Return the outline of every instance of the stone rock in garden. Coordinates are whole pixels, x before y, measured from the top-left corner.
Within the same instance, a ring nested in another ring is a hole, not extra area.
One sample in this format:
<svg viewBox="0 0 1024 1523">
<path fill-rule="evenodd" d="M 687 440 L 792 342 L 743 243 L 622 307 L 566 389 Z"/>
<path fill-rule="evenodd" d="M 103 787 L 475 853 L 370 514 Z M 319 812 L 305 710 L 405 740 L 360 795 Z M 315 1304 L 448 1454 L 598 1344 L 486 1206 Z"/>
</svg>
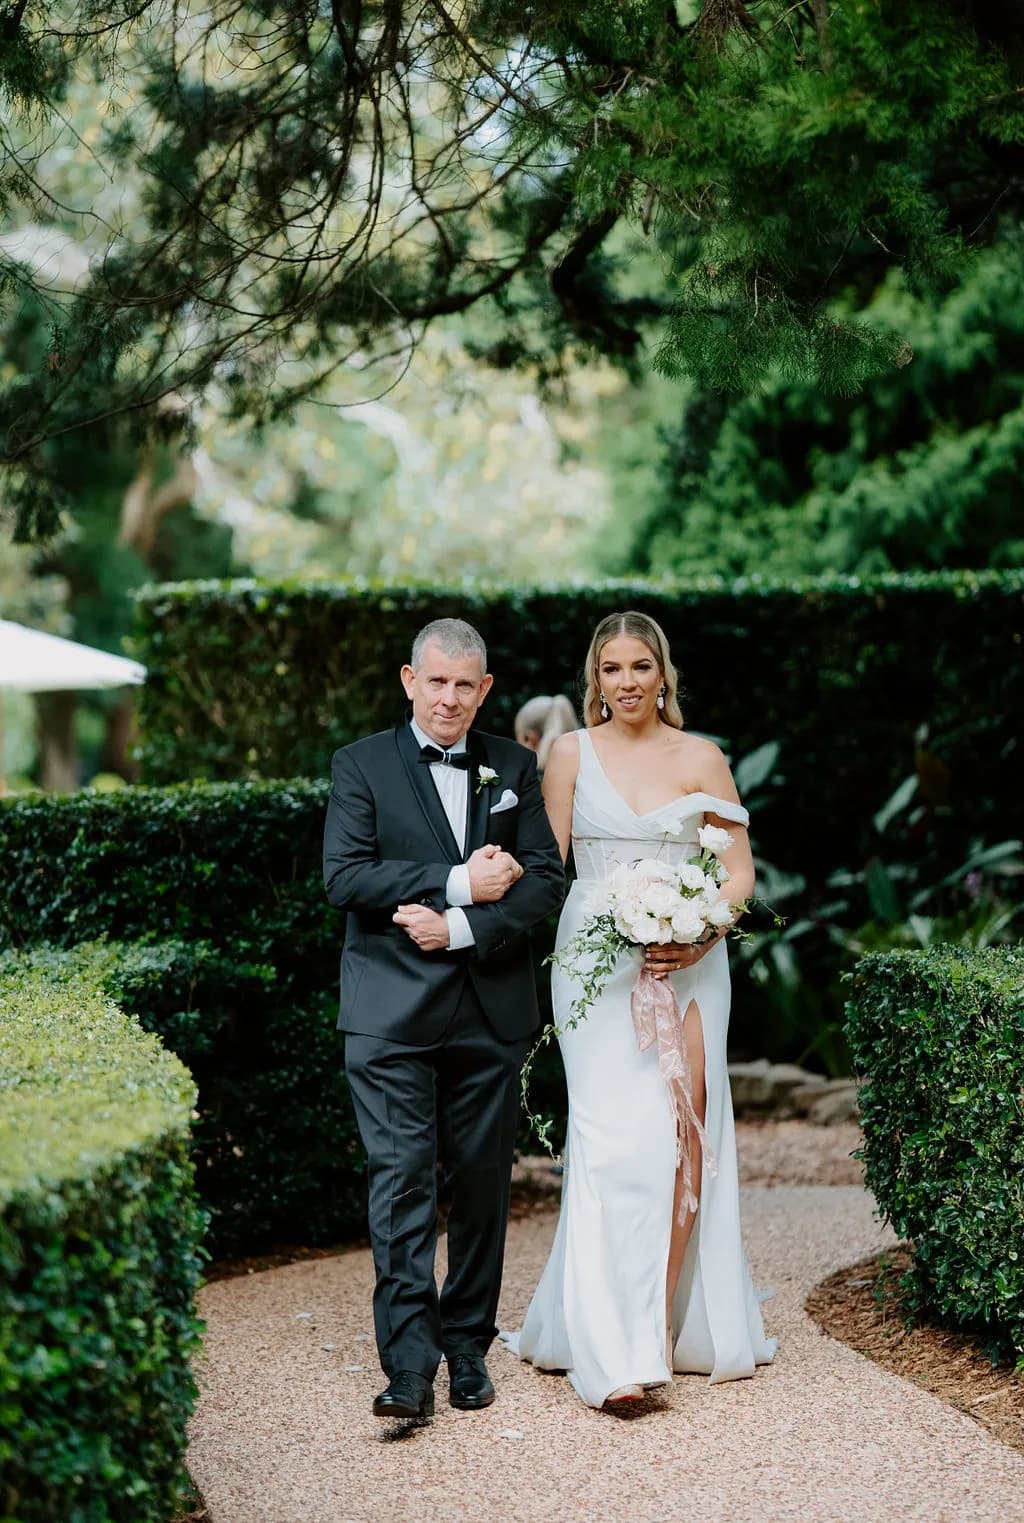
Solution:
<svg viewBox="0 0 1024 1523">
<path fill-rule="evenodd" d="M 794 1115 L 806 1118 L 814 1124 L 831 1125 L 839 1122 L 857 1119 L 858 1113 L 857 1101 L 858 1085 L 856 1080 L 847 1078 L 829 1079 L 819 1077 L 809 1083 L 802 1085 L 792 1092 L 789 1099 Z"/>
<path fill-rule="evenodd" d="M 728 1070 L 734 1110 L 737 1115 L 786 1117 L 796 1114 L 792 1099 L 794 1092 L 810 1084 L 817 1084 L 820 1077 L 794 1064 L 771 1064 L 766 1058 L 749 1062 L 730 1064 Z"/>
<path fill-rule="evenodd" d="M 807 1120 L 815 1125 L 830 1126 L 857 1119 L 859 1114 L 857 1100 L 858 1086 L 856 1081 L 837 1080 L 833 1082 L 831 1087 L 815 1099 L 807 1111 Z"/>
</svg>

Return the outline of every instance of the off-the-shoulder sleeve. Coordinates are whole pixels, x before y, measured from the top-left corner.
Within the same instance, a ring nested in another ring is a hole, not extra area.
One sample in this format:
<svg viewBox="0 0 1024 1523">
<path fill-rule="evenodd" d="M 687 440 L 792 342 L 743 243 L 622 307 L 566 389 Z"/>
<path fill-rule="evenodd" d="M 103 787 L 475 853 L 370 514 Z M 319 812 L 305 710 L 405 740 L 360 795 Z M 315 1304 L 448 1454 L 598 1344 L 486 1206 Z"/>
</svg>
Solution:
<svg viewBox="0 0 1024 1523">
<path fill-rule="evenodd" d="M 740 825 L 745 826 L 749 825 L 749 813 L 741 804 L 721 799 L 712 795 L 705 794 L 703 809 L 704 813 L 713 813 Z"/>
<path fill-rule="evenodd" d="M 741 805 L 704 792 L 695 792 L 682 797 L 674 804 L 667 807 L 666 812 L 671 814 L 678 822 L 698 815 L 711 813 L 745 827 L 750 822 L 747 810 Z"/>
</svg>

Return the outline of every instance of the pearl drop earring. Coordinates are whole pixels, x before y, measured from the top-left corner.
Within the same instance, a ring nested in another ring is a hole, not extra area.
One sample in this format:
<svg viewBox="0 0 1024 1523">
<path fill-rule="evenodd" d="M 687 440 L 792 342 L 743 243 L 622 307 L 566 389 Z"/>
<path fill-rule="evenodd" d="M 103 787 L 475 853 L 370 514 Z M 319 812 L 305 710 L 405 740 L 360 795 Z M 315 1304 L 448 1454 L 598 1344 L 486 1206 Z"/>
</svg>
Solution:
<svg viewBox="0 0 1024 1523">
<path fill-rule="evenodd" d="M 607 720 L 610 716 L 610 711 L 606 700 L 602 692 L 601 697 L 601 708 L 600 710 L 602 719 Z"/>
<path fill-rule="evenodd" d="M 659 710 L 663 710 L 665 706 L 665 694 L 666 690 L 664 684 L 660 689 L 657 701 L 657 707 Z"/>
</svg>

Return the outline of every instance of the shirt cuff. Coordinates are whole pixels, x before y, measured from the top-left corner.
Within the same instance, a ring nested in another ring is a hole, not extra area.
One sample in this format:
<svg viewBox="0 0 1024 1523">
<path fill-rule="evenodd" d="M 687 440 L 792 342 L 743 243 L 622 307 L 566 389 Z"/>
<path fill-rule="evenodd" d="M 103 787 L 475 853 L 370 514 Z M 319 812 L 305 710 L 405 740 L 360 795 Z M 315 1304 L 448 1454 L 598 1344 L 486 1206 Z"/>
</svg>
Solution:
<svg viewBox="0 0 1024 1523">
<path fill-rule="evenodd" d="M 468 864 L 453 866 L 448 876 L 446 887 L 446 900 L 448 905 L 460 907 L 466 907 L 473 903 L 471 884 Z"/>
<path fill-rule="evenodd" d="M 476 941 L 467 917 L 461 908 L 455 907 L 446 910 L 445 914 L 449 931 L 449 945 L 448 950 L 460 950 L 473 946 Z"/>
</svg>

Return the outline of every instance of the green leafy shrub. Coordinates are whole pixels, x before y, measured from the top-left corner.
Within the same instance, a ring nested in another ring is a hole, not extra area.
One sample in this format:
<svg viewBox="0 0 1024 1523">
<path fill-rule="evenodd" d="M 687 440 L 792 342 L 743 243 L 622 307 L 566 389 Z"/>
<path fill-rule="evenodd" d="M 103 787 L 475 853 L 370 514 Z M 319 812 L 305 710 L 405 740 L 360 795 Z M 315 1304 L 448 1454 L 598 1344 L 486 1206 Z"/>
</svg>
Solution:
<svg viewBox="0 0 1024 1523">
<path fill-rule="evenodd" d="M 964 841 L 1010 811 L 1014 798 L 1009 761 L 1017 746 L 1016 696 L 1024 679 L 1024 571 L 845 578 L 791 584 L 610 582 L 586 587 L 384 586 L 355 581 L 338 584 L 188 583 L 151 588 L 139 596 L 136 653 L 150 671 L 140 695 L 145 776 L 158 784 L 191 778 L 326 777 L 334 747 L 392 724 L 405 712 L 397 675 L 417 629 L 429 618 L 454 613 L 476 622 L 487 640 L 497 683 L 484 711 L 484 727 L 510 734 L 517 706 L 539 691 L 577 694 L 581 667 L 596 620 L 613 609 L 637 605 L 665 625 L 684 684 L 687 724 L 723 739 L 734 758 L 753 753 L 767 741 L 779 742 L 779 786 L 759 822 L 766 857 L 779 863 L 798 855 L 805 873 L 855 860 L 873 818 L 924 751 L 928 787 L 941 804 L 953 800 Z"/>
<path fill-rule="evenodd" d="M 905 1284 L 911 1310 L 987 1335 L 994 1352 L 1024 1362 L 1024 1093 L 1020 1081 L 1024 1046 L 1024 954 L 1020 950 L 937 948 L 924 952 L 901 951 L 865 957 L 856 965 L 846 1027 L 859 1076 L 867 1183 L 894 1229 L 912 1241 L 915 1262 Z"/>
<path fill-rule="evenodd" d="M 200 1112 L 196 1143 L 200 1186 L 211 1213 L 210 1251 L 218 1255 L 253 1250 L 274 1241 L 333 1241 L 363 1222 L 364 1164 L 345 1083 L 341 1040 L 335 1030 L 338 961 L 344 925 L 323 895 L 320 862 L 326 785 L 300 782 L 124 790 L 117 794 L 10 800 L 0 807 L 0 855 L 7 869 L 0 885 L 0 946 L 30 948 L 44 965 L 61 949 L 109 936 L 141 946 L 78 949 L 96 978 L 189 1063 L 200 1085 Z M 171 937 L 176 946 L 150 946 Z"/>
<path fill-rule="evenodd" d="M 211 1222 L 210 1243 L 215 1245 L 234 1236 L 237 1216 L 258 1199 L 261 1181 L 252 1176 L 261 1152 L 262 1120 L 253 1107 L 243 1057 L 252 1030 L 251 1012 L 261 1010 L 275 981 L 275 969 L 269 964 L 237 963 L 205 942 L 145 941 L 136 943 L 88 942 L 66 949 L 46 944 L 0 955 L 0 969 L 16 964 L 36 969 L 54 979 L 86 978 L 137 1019 L 144 1030 L 154 1032 L 189 1068 L 200 1091 L 192 1131 L 192 1160 L 201 1194 Z"/>
<path fill-rule="evenodd" d="M 244 1018 L 244 1006 L 273 983 L 275 973 L 271 964 L 237 964 L 205 941 L 187 942 L 176 940 L 129 943 L 99 940 L 80 943 L 69 949 L 43 942 L 18 952 L 0 953 L 0 971 L 9 967 L 29 968 L 58 980 L 85 977 L 139 1021 L 144 1030 L 155 1033 L 186 1064 L 195 1079 L 205 1064 L 213 1070 L 224 1064 L 232 1032 Z"/>
<path fill-rule="evenodd" d="M 182 1063 L 103 996 L 86 976 L 52 978 L 44 970 L 6 959 L 0 976 L 0 1516 L 28 1523 L 167 1523 L 178 1493 L 186 1423 L 196 1393 L 188 1365 L 200 1331 L 192 1306 L 199 1276 L 202 1215 L 195 1202 L 187 1142 L 195 1086 Z"/>
</svg>

